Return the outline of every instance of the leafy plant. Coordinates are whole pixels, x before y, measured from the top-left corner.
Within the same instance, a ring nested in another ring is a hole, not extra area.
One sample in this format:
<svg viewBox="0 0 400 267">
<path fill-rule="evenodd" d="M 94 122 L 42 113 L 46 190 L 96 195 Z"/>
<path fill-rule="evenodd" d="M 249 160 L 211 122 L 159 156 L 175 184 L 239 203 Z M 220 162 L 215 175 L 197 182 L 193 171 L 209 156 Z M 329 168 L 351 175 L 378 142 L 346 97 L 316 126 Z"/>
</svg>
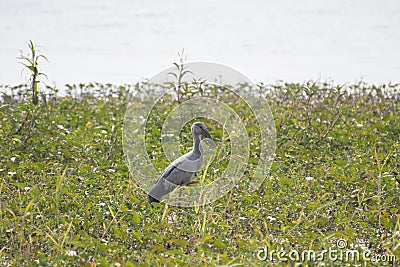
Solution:
<svg viewBox="0 0 400 267">
<path fill-rule="evenodd" d="M 28 44 L 28 46 L 29 50 L 28 55 L 24 55 L 24 54 L 21 50 L 21 55 L 17 58 L 21 60 L 19 63 L 23 65 L 24 69 L 28 69 L 30 72 L 30 87 L 32 94 L 32 103 L 36 106 L 39 102 L 39 88 L 40 76 L 44 76 L 47 77 L 47 75 L 39 70 L 39 61 L 41 58 L 47 61 L 48 61 L 47 57 L 43 54 L 39 54 L 32 40 L 30 40 Z"/>
<path fill-rule="evenodd" d="M 185 64 L 184 66 L 186 59 L 187 61 L 187 55 L 184 54 L 184 49 L 182 49 L 182 51 L 178 53 L 179 59 L 179 63 L 174 62 L 173 64 L 176 68 L 176 72 L 169 72 L 168 74 L 173 76 L 176 80 L 176 82 L 170 84 L 174 90 L 177 98 L 177 102 L 180 103 L 182 99 L 182 95 L 185 95 L 188 91 L 188 83 L 184 83 L 183 81 L 183 77 L 188 74 L 193 72 L 186 69 Z"/>
<path fill-rule="evenodd" d="M 33 104 L 24 102 L 26 94 L 32 93 L 26 85 L 9 86 L 3 85 L 4 92 L 10 92 L 0 106 L 0 237 L 0 266 L 196 266 L 200 265 L 227 266 L 299 265 L 293 260 L 276 263 L 259 261 L 254 252 L 265 245 L 269 250 L 290 249 L 322 251 L 334 246 L 337 239 L 343 239 L 361 251 L 367 249 L 373 255 L 393 254 L 398 260 L 381 264 L 397 266 L 400 258 L 400 141 L 400 84 L 372 85 L 360 83 L 339 88 L 334 84 L 307 82 L 303 84 L 281 82 L 276 84 L 263 84 L 253 93 L 268 103 L 273 113 L 277 130 L 277 151 L 269 175 L 258 190 L 250 192 L 247 177 L 239 181 L 232 191 L 211 205 L 181 208 L 160 204 L 148 205 L 146 193 L 141 190 L 127 168 L 122 149 L 122 127 L 127 99 L 134 104 L 141 104 L 148 96 L 143 83 L 121 86 L 97 83 L 69 85 L 64 96 L 52 97 L 46 95 L 50 109 L 47 116 L 38 116 L 35 120 L 35 131 L 31 131 L 27 140 L 23 131 L 16 132 Z M 160 171 L 169 163 L 162 151 L 159 127 L 177 103 L 165 96 L 149 121 L 146 136 L 148 151 L 152 161 Z M 205 86 L 203 91 L 193 91 L 197 94 L 209 93 L 230 106 L 247 122 L 252 122 L 251 111 L 235 96 L 222 93 L 219 89 Z M 222 151 L 204 172 L 196 178 L 206 183 L 211 182 L 223 171 L 229 151 Z M 369 261 L 349 262 L 327 260 L 320 262 L 301 262 L 305 266 L 371 265 Z M 207 126 L 218 144 L 230 141 L 223 127 L 212 121 Z M 182 131 L 181 142 L 184 152 L 191 148 L 190 123 Z M 247 127 L 251 151 L 260 150 L 255 129 Z M 257 159 L 257 152 L 250 156 L 250 164 Z M 129 96 L 144 93 L 143 98 Z M 243 86 L 234 90 L 248 90 Z"/>
</svg>

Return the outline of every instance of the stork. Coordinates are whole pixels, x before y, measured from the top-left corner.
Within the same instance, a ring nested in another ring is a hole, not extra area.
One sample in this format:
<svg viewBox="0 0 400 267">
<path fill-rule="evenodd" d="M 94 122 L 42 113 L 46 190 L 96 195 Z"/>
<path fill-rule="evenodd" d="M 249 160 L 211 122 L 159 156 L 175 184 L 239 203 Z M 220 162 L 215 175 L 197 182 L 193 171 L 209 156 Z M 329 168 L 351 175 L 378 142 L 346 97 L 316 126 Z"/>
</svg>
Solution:
<svg viewBox="0 0 400 267">
<path fill-rule="evenodd" d="M 148 193 L 148 200 L 150 203 L 155 202 L 160 202 L 161 198 L 174 190 L 178 186 L 184 186 L 193 183 L 192 179 L 197 171 L 201 168 L 203 160 L 203 149 L 201 143 L 200 135 L 202 135 L 210 140 L 212 144 L 215 148 L 215 144 L 205 126 L 202 122 L 194 122 L 191 128 L 193 139 L 193 149 L 189 152 L 183 155 L 171 163 L 164 171 L 155 183 L 153 184 Z"/>
</svg>

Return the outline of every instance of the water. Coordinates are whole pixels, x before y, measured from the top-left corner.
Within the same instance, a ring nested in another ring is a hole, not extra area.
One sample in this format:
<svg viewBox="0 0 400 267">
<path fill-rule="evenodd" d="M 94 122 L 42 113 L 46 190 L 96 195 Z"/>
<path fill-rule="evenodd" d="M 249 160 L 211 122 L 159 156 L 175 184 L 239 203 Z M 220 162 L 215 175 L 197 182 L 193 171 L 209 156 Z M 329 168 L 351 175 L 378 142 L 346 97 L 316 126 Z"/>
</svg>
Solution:
<svg viewBox="0 0 400 267">
<path fill-rule="evenodd" d="M 42 46 L 41 50 L 51 61 L 41 65 L 50 82 L 61 86 L 66 83 L 91 82 L 133 83 L 152 76 L 178 60 L 177 53 L 184 47 L 190 61 L 209 61 L 228 65 L 242 72 L 255 81 L 274 82 L 281 79 L 287 81 L 321 80 L 332 79 L 338 82 L 353 82 L 361 78 L 368 82 L 400 82 L 400 2 L 396 0 L 377 1 L 371 0 L 341 1 L 267 1 L 263 0 L 243 1 L 232 0 L 210 1 L 155 1 L 121 0 L 117 1 L 95 0 L 38 0 L 34 1 L 12 0 L 0 0 L 0 84 L 14 84 L 26 81 L 27 71 L 21 75 L 21 66 L 16 62 L 20 49 L 27 50 L 27 41 L 31 39 Z"/>
</svg>

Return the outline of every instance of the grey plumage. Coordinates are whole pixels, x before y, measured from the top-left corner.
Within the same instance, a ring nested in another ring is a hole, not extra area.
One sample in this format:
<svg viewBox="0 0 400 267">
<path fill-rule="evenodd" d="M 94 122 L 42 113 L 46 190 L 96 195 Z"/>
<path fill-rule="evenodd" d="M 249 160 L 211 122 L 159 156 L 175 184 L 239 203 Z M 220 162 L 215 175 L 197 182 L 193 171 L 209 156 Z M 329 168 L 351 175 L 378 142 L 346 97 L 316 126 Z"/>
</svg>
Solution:
<svg viewBox="0 0 400 267">
<path fill-rule="evenodd" d="M 160 202 L 161 198 L 174 190 L 178 186 L 184 186 L 191 182 L 192 179 L 195 174 L 201 167 L 203 160 L 203 149 L 200 142 L 200 134 L 207 138 L 211 139 L 212 143 L 215 145 L 211 138 L 211 137 L 204 124 L 200 122 L 196 122 L 192 125 L 193 145 L 193 150 L 180 157 L 170 164 L 164 171 L 153 186 L 150 189 L 148 195 L 148 199 L 150 203 L 155 202 Z"/>
</svg>

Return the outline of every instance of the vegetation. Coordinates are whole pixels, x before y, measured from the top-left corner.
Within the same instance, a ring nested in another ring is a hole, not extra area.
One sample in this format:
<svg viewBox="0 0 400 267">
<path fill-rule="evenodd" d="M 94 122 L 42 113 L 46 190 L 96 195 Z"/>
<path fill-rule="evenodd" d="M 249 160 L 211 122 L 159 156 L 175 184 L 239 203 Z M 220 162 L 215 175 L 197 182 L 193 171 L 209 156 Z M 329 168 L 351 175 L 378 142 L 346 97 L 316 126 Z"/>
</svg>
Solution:
<svg viewBox="0 0 400 267">
<path fill-rule="evenodd" d="M 65 266 L 204 265 L 258 266 L 271 264 L 256 258 L 256 249 L 265 246 L 271 249 L 323 250 L 335 246 L 336 240 L 342 239 L 359 250 L 368 249 L 374 254 L 393 254 L 400 260 L 400 175 L 400 102 L 399 85 L 370 86 L 363 83 L 342 87 L 329 84 L 308 82 L 304 84 L 259 85 L 259 89 L 254 94 L 265 99 L 273 113 L 277 131 L 276 154 L 269 176 L 258 190 L 250 193 L 246 184 L 252 171 L 246 172 L 246 176 L 229 194 L 210 205 L 191 208 L 181 208 L 160 204 L 152 207 L 148 204 L 145 192 L 141 191 L 126 166 L 122 149 L 122 126 L 127 100 L 136 101 L 134 97 L 146 84 L 118 86 L 107 84 L 90 84 L 68 85 L 61 95 L 56 88 L 48 87 L 42 93 L 46 96 L 36 104 L 26 100 L 31 96 L 31 86 L 0 86 L 3 95 L 0 107 L 0 265 Z M 159 146 L 160 124 L 178 100 L 169 99 L 173 105 L 160 105 L 149 121 L 148 151 L 152 151 L 152 160 L 160 171 L 169 163 Z M 224 131 L 220 125 L 205 120 L 217 142 L 221 142 Z M 222 171 L 226 163 L 221 161 L 220 165 L 213 163 L 206 174 L 208 180 Z M 191 138 L 185 129 L 182 133 L 183 151 L 190 146 Z M 233 96 L 226 101 L 237 107 L 244 104 Z M 345 262 L 326 259 L 325 264 L 342 266 Z M 201 90 L 201 94 L 213 94 L 218 88 L 211 87 Z M 251 149 L 257 153 L 256 133 L 251 139 Z M 246 117 L 247 108 L 236 108 Z M 295 265 L 291 259 L 279 265 Z M 303 262 L 314 267 L 320 262 Z M 181 94 L 179 101 L 190 94 Z"/>
<path fill-rule="evenodd" d="M 41 54 L 38 54 L 38 52 L 32 40 L 30 40 L 28 44 L 29 51 L 29 55 L 24 55 L 22 51 L 20 57 L 17 58 L 22 61 L 19 62 L 30 72 L 30 89 L 32 93 L 32 102 L 35 106 L 38 104 L 39 100 L 39 84 L 41 75 L 46 77 L 46 74 L 40 72 L 38 65 L 39 65 L 39 60 L 42 59 L 48 61 L 45 55 Z"/>
<path fill-rule="evenodd" d="M 230 106 L 242 119 L 249 136 L 250 157 L 244 176 L 228 194 L 212 204 L 190 208 L 180 208 L 162 204 L 148 205 L 146 192 L 142 191 L 127 167 L 122 147 L 122 128 L 127 103 L 142 105 L 155 93 L 149 83 L 119 86 L 97 83 L 68 85 L 62 90 L 49 86 L 40 89 L 38 84 L 41 73 L 38 68 L 39 59 L 46 57 L 37 53 L 34 44 L 29 42 L 30 55 L 19 57 L 30 72 L 30 84 L 16 86 L 0 85 L 0 222 L 0 266 L 163 266 L 200 265 L 253 266 L 278 264 L 292 266 L 301 261 L 304 266 L 374 264 L 365 258 L 349 259 L 327 257 L 317 260 L 287 258 L 276 262 L 260 259 L 260 252 L 283 251 L 321 251 L 331 249 L 351 249 L 361 253 L 367 251 L 369 256 L 386 255 L 386 261 L 376 264 L 397 266 L 400 259 L 400 121 L 400 84 L 368 85 L 362 82 L 348 86 L 311 82 L 303 84 L 281 83 L 274 85 L 259 84 L 256 91 L 245 85 L 233 85 L 229 89 L 207 84 L 203 81 L 183 82 L 183 76 L 189 72 L 185 68 L 183 50 L 173 75 L 178 82 L 165 85 L 173 90 L 160 99 L 147 120 L 146 135 L 146 149 L 154 166 L 161 172 L 169 163 L 161 147 L 161 127 L 167 116 L 177 105 L 194 96 L 212 97 Z M 261 151 L 260 134 L 252 109 L 231 90 L 252 95 L 271 108 L 276 129 L 276 154 L 268 177 L 257 191 L 250 192 L 249 185 Z M 229 147 L 231 141 L 223 125 L 203 118 L 219 148 L 215 160 L 198 177 L 199 183 L 208 183 L 218 178 L 227 167 L 231 151 Z M 187 151 L 191 145 L 190 121 L 180 133 L 181 152 Z"/>
</svg>

